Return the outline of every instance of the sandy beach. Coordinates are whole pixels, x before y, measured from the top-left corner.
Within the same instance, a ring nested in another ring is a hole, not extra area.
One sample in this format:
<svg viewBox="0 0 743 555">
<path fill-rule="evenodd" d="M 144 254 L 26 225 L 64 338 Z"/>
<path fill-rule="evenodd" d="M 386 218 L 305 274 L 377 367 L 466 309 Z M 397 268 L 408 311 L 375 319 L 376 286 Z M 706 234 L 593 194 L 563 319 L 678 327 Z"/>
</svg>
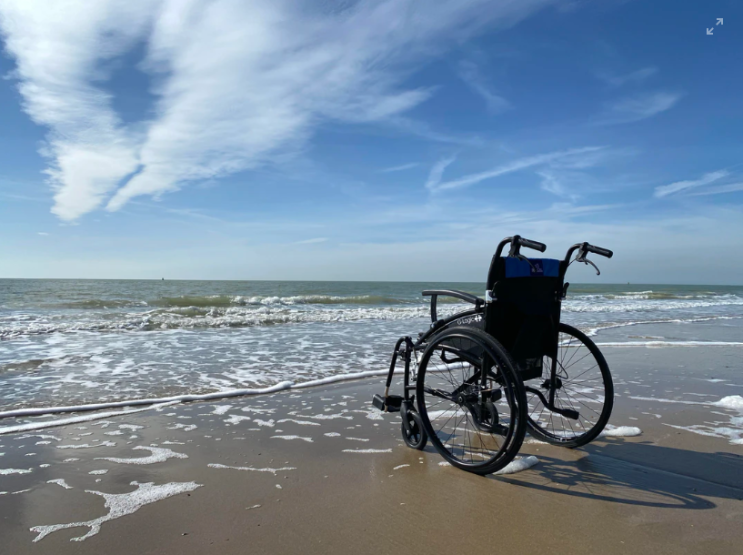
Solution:
<svg viewBox="0 0 743 555">
<path fill-rule="evenodd" d="M 743 517 L 743 459 L 738 435 L 711 437 L 710 430 L 740 434 L 740 412 L 716 405 L 720 399 L 742 393 L 738 348 L 605 348 L 618 386 L 612 425 L 641 428 L 637 437 L 605 437 L 584 448 L 571 451 L 527 440 L 520 455 L 538 457 L 535 467 L 513 474 L 481 478 L 449 467 L 429 445 L 423 453 L 406 448 L 399 435 L 399 416 L 374 412 L 368 400 L 381 388 L 381 378 L 352 381 L 328 386 L 206 403 L 181 404 L 88 422 L 0 436 L 0 526 L 4 553 L 346 553 L 385 553 L 402 550 L 414 553 L 468 552 L 487 548 L 535 552 L 546 548 L 558 553 L 635 552 L 680 553 L 734 553 L 740 546 Z"/>
<path fill-rule="evenodd" d="M 399 431 L 399 416 L 375 412 L 368 401 L 382 387 L 380 378 L 215 402 L 182 404 L 65 426 L 0 436 L 0 527 L 3 554 L 48 553 L 389 553 L 403 550 L 412 553 L 473 552 L 484 548 L 532 553 L 548 548 L 554 553 L 735 553 L 740 547 L 743 518 L 743 446 L 739 440 L 740 428 L 741 411 L 719 406 L 720 399 L 743 393 L 738 348 L 605 348 L 618 386 L 612 425 L 640 428 L 637 437 L 605 437 L 582 449 L 567 450 L 527 440 L 520 455 L 539 459 L 532 468 L 513 474 L 483 478 L 449 467 L 429 445 L 422 453 L 403 446 Z M 40 420 L 70 418 L 58 415 Z"/>
</svg>

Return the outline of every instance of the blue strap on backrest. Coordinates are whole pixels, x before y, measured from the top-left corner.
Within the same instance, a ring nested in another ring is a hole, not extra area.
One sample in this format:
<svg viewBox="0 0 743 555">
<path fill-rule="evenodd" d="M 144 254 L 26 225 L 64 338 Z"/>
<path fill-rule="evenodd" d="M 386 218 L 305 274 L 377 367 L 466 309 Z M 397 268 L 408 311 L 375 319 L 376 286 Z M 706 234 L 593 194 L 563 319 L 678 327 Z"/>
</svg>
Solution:
<svg viewBox="0 0 743 555">
<path fill-rule="evenodd" d="M 538 259 L 530 258 L 531 265 L 525 261 L 514 257 L 505 257 L 505 278 L 528 277 L 559 277 L 559 260 L 551 259 Z"/>
</svg>

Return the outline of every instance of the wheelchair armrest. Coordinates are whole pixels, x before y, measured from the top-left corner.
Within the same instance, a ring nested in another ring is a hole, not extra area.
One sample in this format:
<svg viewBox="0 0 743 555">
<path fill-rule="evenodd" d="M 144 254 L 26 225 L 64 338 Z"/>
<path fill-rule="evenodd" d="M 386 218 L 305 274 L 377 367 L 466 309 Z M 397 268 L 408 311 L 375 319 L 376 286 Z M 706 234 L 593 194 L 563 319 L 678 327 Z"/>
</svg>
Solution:
<svg viewBox="0 0 743 555">
<path fill-rule="evenodd" d="M 438 296 L 447 296 L 459 299 L 473 304 L 478 308 L 485 304 L 484 300 L 474 295 L 464 292 L 456 290 L 424 290 L 422 293 L 423 296 L 431 296 L 431 314 L 432 322 L 437 322 L 437 312 L 436 308 Z"/>
</svg>

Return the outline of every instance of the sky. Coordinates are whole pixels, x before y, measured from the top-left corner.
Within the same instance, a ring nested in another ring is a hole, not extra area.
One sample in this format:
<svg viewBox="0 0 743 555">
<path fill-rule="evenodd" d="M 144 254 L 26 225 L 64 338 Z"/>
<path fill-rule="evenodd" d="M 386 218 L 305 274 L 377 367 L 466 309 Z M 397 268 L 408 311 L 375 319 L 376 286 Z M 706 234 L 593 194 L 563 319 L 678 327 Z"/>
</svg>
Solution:
<svg viewBox="0 0 743 555">
<path fill-rule="evenodd" d="M 561 258 L 571 244 L 584 241 L 615 250 L 611 260 L 594 257 L 603 275 L 580 266 L 569 279 L 581 282 L 743 284 L 743 4 L 732 0 L 594 0 L 315 0 L 130 0 L 0 0 L 0 272 L 0 278 L 105 278 L 484 281 L 490 258 L 502 237 L 517 234 L 548 244 L 547 257 Z"/>
</svg>

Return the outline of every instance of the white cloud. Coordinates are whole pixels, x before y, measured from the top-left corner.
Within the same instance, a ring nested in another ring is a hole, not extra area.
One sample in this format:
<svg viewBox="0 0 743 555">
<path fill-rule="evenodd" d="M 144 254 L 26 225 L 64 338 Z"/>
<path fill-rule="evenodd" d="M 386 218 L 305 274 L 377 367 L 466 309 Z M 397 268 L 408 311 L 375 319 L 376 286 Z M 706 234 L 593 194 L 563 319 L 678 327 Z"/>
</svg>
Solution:
<svg viewBox="0 0 743 555">
<path fill-rule="evenodd" d="M 732 193 L 734 192 L 743 191 L 743 182 L 739 182 L 741 183 L 736 183 L 709 188 L 704 190 L 693 193 L 691 193 L 691 196 L 711 195 Z"/>
<path fill-rule="evenodd" d="M 136 142 L 132 134 L 126 131 L 111 107 L 110 96 L 97 85 L 106 76 L 105 63 L 131 48 L 143 34 L 155 1 L 126 2 L 73 0 L 52 4 L 44 0 L 4 0 L 0 5 L 0 28 L 4 36 L 6 49 L 16 60 L 17 67 L 13 75 L 19 79 L 19 90 L 23 99 L 23 108 L 33 121 L 52 129 L 44 153 L 51 161 L 48 173 L 55 195 L 54 213 L 64 220 L 72 220 L 96 208 L 119 181 L 137 168 Z"/>
<path fill-rule="evenodd" d="M 312 244 L 323 243 L 328 241 L 328 238 L 327 238 L 321 237 L 323 238 L 315 238 L 304 240 L 298 241 L 294 244 Z"/>
<path fill-rule="evenodd" d="M 489 112 L 492 114 L 498 114 L 507 110 L 511 107 L 508 101 L 491 90 L 481 75 L 477 66 L 473 61 L 465 60 L 460 63 L 459 74 L 464 83 L 475 93 L 484 99 Z"/>
<path fill-rule="evenodd" d="M 291 0 L 142 0 L 129 2 L 73 0 L 51 4 L 45 0 L 4 0 L 0 5 L 0 27 L 18 67 L 17 76 L 26 111 L 37 123 L 50 127 L 47 152 L 51 160 L 49 175 L 56 192 L 53 212 L 70 221 L 98 207 L 130 174 L 134 176 L 117 190 L 106 206 L 115 211 L 137 195 L 158 195 L 178 188 L 188 181 L 211 179 L 263 165 L 277 156 L 300 149 L 318 124 L 327 120 L 353 123 L 390 122 L 404 128 L 408 122 L 400 115 L 428 99 L 433 90 L 402 87 L 401 83 L 418 62 L 485 28 L 509 27 L 551 1 L 547 0 L 500 1 L 454 0 L 421 3 L 414 0 L 359 0 L 351 3 L 340 0 L 314 4 Z M 148 54 L 142 67 L 157 78 L 155 116 L 141 135 L 131 130 L 142 129 L 142 121 L 126 128 L 111 108 L 111 97 L 102 87 L 106 77 L 105 66 L 146 39 Z M 426 129 L 416 128 L 422 134 L 436 135 Z"/>
<path fill-rule="evenodd" d="M 578 199 L 578 195 L 569 191 L 561 179 L 553 173 L 545 171 L 541 171 L 536 173 L 542 177 L 542 180 L 540 186 L 542 190 L 567 199 L 574 201 Z"/>
<path fill-rule="evenodd" d="M 729 172 L 722 170 L 711 172 L 703 175 L 700 179 L 675 182 L 668 185 L 656 187 L 654 195 L 657 198 L 665 197 L 669 195 L 710 184 L 728 176 Z"/>
<path fill-rule="evenodd" d="M 625 74 L 619 75 L 607 72 L 600 72 L 597 76 L 608 84 L 614 87 L 619 87 L 626 84 L 639 83 L 654 75 L 658 72 L 658 68 L 650 66 Z"/>
<path fill-rule="evenodd" d="M 585 157 L 592 159 L 591 165 L 595 164 L 597 158 L 593 155 L 605 147 L 583 147 L 520 158 L 496 167 L 487 171 L 468 175 L 455 180 L 444 182 L 440 182 L 443 171 L 450 162 L 444 164 L 445 160 L 440 161 L 431 171 L 426 187 L 436 191 L 460 188 L 476 184 L 482 181 L 529 168 L 551 164 L 560 163 L 568 167 L 586 167 Z"/>
<path fill-rule="evenodd" d="M 49 233 L 47 232 L 38 232 L 38 235 L 41 236 L 49 236 Z"/>
<path fill-rule="evenodd" d="M 629 123 L 638 121 L 652 117 L 670 109 L 680 100 L 683 95 L 679 93 L 659 92 L 637 95 L 619 100 L 609 105 L 606 111 L 597 123 L 603 125 Z"/>
<path fill-rule="evenodd" d="M 438 161 L 434 164 L 430 171 L 425 187 L 431 190 L 438 188 L 444 173 L 445 169 L 455 161 L 456 155 L 451 157 L 445 158 Z"/>
<path fill-rule="evenodd" d="M 392 173 L 397 172 L 404 171 L 418 167 L 420 165 L 417 163 L 407 163 L 409 164 L 397 165 L 399 166 L 390 167 L 380 170 L 379 173 Z"/>
</svg>

